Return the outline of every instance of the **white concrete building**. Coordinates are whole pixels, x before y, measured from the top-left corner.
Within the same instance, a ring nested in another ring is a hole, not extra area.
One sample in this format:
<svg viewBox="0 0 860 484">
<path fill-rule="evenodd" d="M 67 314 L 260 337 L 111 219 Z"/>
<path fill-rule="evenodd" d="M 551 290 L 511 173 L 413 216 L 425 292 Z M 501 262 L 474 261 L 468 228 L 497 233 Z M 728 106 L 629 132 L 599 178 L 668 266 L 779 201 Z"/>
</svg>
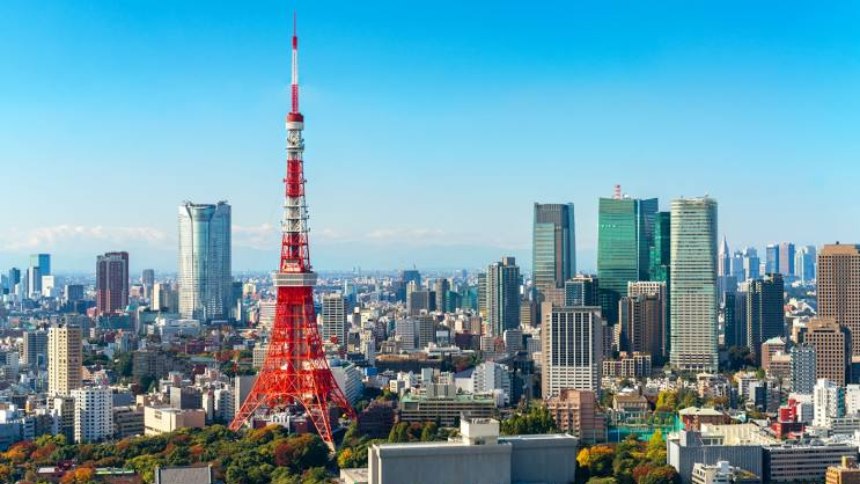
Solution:
<svg viewBox="0 0 860 484">
<path fill-rule="evenodd" d="M 114 434 L 113 409 L 113 398 L 111 388 L 104 386 L 97 387 L 84 387 L 72 390 L 71 395 L 74 400 L 74 439 L 76 443 L 94 442 L 110 438 Z"/>
</svg>

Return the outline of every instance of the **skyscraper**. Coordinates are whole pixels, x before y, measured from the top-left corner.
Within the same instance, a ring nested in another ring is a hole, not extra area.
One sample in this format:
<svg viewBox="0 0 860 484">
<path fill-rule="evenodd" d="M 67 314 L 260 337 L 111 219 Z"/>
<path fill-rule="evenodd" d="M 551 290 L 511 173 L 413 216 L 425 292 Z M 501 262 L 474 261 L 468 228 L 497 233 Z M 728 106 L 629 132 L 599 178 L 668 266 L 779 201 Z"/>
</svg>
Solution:
<svg viewBox="0 0 860 484">
<path fill-rule="evenodd" d="M 501 261 L 491 264 L 488 268 L 486 281 L 487 287 L 487 320 L 493 332 L 493 336 L 501 336 L 505 330 L 518 328 L 520 323 L 520 307 L 521 299 L 520 290 L 521 280 L 519 268 L 516 264 L 514 257 L 503 257 Z"/>
<path fill-rule="evenodd" d="M 807 283 L 814 281 L 816 278 L 816 247 L 811 245 L 806 245 L 797 250 L 795 257 L 795 274 L 802 282 Z"/>
<path fill-rule="evenodd" d="M 671 339 L 670 361 L 673 366 L 682 370 L 697 371 L 716 371 L 718 367 L 717 340 L 717 290 L 716 286 L 717 252 L 717 201 L 706 197 L 673 200 L 671 206 L 671 285 L 670 289 Z"/>
<path fill-rule="evenodd" d="M 186 202 L 179 206 L 179 268 L 178 275 L 179 297 L 179 312 L 183 318 L 205 321 L 228 318 L 232 283 L 231 268 L 231 206 L 223 201 L 216 204 L 197 204 Z"/>
<path fill-rule="evenodd" d="M 780 261 L 781 261 L 780 252 L 780 246 L 776 244 L 769 244 L 766 248 L 765 273 L 770 274 L 781 272 Z"/>
<path fill-rule="evenodd" d="M 841 325 L 847 327 L 851 335 L 853 356 L 860 356 L 860 246 L 837 244 L 833 245 L 825 245 L 821 250 L 818 257 L 818 275 L 817 279 L 818 299 L 818 317 L 823 318 L 831 318 Z"/>
<path fill-rule="evenodd" d="M 27 330 L 22 335 L 23 342 L 22 349 L 22 359 L 21 363 L 31 368 L 43 368 L 47 365 L 48 339 L 48 333 L 43 330 Z"/>
<path fill-rule="evenodd" d="M 563 304 L 564 296 L 564 283 L 576 273 L 576 254 L 574 208 L 573 203 L 563 204 L 534 204 L 533 243 L 533 282 L 538 294 L 539 301 L 548 301 L 558 305 Z"/>
<path fill-rule="evenodd" d="M 542 308 L 543 322 L 541 338 L 542 346 L 542 394 L 545 399 L 557 395 L 564 389 L 572 388 L 599 392 L 603 353 L 603 332 L 604 326 L 598 307 L 579 307 L 575 308 L 554 306 L 546 301 Z"/>
<path fill-rule="evenodd" d="M 30 256 L 30 267 L 38 267 L 39 271 L 42 276 L 52 275 L 51 264 L 51 258 L 50 254 L 46 254 L 34 254 Z"/>
<path fill-rule="evenodd" d="M 731 276 L 731 257 L 726 237 L 724 236 L 718 252 L 718 264 L 717 275 L 720 277 Z"/>
<path fill-rule="evenodd" d="M 782 242 L 779 247 L 779 271 L 785 276 L 791 277 L 795 275 L 795 247 L 793 243 L 789 242 Z"/>
<path fill-rule="evenodd" d="M 141 273 L 141 277 L 140 281 L 144 288 L 145 296 L 150 299 L 152 298 L 152 291 L 155 281 L 155 274 L 153 269 L 144 269 Z"/>
<path fill-rule="evenodd" d="M 784 283 L 782 274 L 766 274 L 763 278 L 748 281 L 745 285 L 746 294 L 746 347 L 760 359 L 760 347 L 762 343 L 772 338 L 785 336 Z"/>
<path fill-rule="evenodd" d="M 850 372 L 851 338 L 846 328 L 840 325 L 833 318 L 816 318 L 809 321 L 804 341 L 815 350 L 816 367 L 816 379 L 827 379 L 834 382 L 840 386 L 847 385 Z"/>
<path fill-rule="evenodd" d="M 96 300 L 98 312 L 102 314 L 111 314 L 122 311 L 128 305 L 129 291 L 129 256 L 127 252 L 109 252 L 97 257 L 96 284 Z"/>
<path fill-rule="evenodd" d="M 654 219 L 653 240 L 649 256 L 650 268 L 649 280 L 667 282 L 669 282 L 670 254 L 671 244 L 670 245 L 671 234 L 671 212 L 657 212 Z"/>
<path fill-rule="evenodd" d="M 743 258 L 744 262 L 743 266 L 744 270 L 744 279 L 754 279 L 760 277 L 761 272 L 760 270 L 761 262 L 756 249 L 752 247 L 749 247 L 743 250 Z"/>
<path fill-rule="evenodd" d="M 565 298 L 564 307 L 590 306 L 599 306 L 599 281 L 597 277 L 586 275 L 578 275 L 573 278 L 565 282 Z"/>
<path fill-rule="evenodd" d="M 54 325 L 48 331 L 48 395 L 70 396 L 72 390 L 80 387 L 82 382 L 82 333 L 80 327 L 67 325 Z"/>
<path fill-rule="evenodd" d="M 649 254 L 654 234 L 654 222 L 657 210 L 657 199 L 642 200 L 629 198 L 601 198 L 599 202 L 598 243 L 598 277 L 600 281 L 601 304 L 604 318 L 609 324 L 615 324 L 618 320 L 618 301 L 626 292 L 628 281 L 648 280 L 650 267 Z"/>
<path fill-rule="evenodd" d="M 621 321 L 628 324 L 628 328 L 629 334 L 633 334 L 637 331 L 641 332 L 641 345 L 633 344 L 628 351 L 648 352 L 654 361 L 661 362 L 669 355 L 669 336 L 667 320 L 668 312 L 668 307 L 666 303 L 667 289 L 665 282 L 655 281 L 639 281 L 628 283 L 627 295 L 620 304 L 619 312 L 623 313 L 626 306 L 629 316 L 625 318 L 622 313 Z"/>
<path fill-rule="evenodd" d="M 347 328 L 346 319 L 346 309 L 344 297 L 339 293 L 323 294 L 322 301 L 322 328 L 321 335 L 324 342 L 337 342 L 338 347 L 345 347 L 346 343 Z"/>
</svg>

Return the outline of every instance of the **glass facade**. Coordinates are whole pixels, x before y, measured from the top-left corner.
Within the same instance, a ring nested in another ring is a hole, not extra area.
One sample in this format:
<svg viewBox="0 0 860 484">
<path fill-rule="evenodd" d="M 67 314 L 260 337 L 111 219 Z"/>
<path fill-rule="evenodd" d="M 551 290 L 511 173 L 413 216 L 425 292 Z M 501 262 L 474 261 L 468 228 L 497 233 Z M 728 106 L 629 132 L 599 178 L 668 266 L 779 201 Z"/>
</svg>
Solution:
<svg viewBox="0 0 860 484">
<path fill-rule="evenodd" d="M 536 204 L 534 210 L 533 241 L 533 282 L 541 298 L 560 305 L 563 304 L 564 282 L 576 274 L 574 204 Z"/>
<path fill-rule="evenodd" d="M 232 286 L 231 263 L 231 208 L 225 201 L 217 204 L 195 204 L 187 202 L 179 207 L 179 268 L 178 275 L 179 297 L 179 311 L 182 318 L 195 319 L 205 322 L 217 319 L 228 319 Z"/>
<path fill-rule="evenodd" d="M 601 198 L 599 202 L 598 245 L 598 276 L 600 280 L 601 304 L 604 316 L 608 323 L 615 324 L 618 320 L 618 303 L 621 297 L 626 294 L 628 282 L 648 280 L 650 265 L 650 250 L 654 236 L 658 201 L 654 199 L 643 200 L 627 198 L 613 199 Z"/>
<path fill-rule="evenodd" d="M 716 275 L 717 263 L 717 204 L 715 200 L 706 197 L 673 200 L 671 210 L 671 252 L 670 287 L 671 342 L 670 359 L 673 366 L 684 371 L 718 371 L 717 336 L 717 309 L 718 305 Z"/>
</svg>

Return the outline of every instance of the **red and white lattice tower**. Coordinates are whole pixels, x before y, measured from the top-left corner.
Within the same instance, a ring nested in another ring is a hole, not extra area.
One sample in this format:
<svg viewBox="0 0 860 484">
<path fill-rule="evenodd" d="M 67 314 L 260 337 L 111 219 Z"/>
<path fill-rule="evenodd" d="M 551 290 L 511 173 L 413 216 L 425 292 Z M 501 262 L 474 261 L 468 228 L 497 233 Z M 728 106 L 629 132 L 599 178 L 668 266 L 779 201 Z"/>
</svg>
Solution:
<svg viewBox="0 0 860 484">
<path fill-rule="evenodd" d="M 294 26 L 294 34 L 292 40 L 292 108 L 286 118 L 287 140 L 287 153 L 284 212 L 282 223 L 282 238 L 279 270 L 273 274 L 273 283 L 277 291 L 276 312 L 265 359 L 254 385 L 230 426 L 230 430 L 237 430 L 259 413 L 282 410 L 290 406 L 302 406 L 322 439 L 333 449 L 330 403 L 337 406 L 355 419 L 355 413 L 336 382 L 325 357 L 321 338 L 317 328 L 313 297 L 316 275 L 311 269 L 308 246 L 308 220 L 303 169 L 303 117 L 299 110 L 297 47 L 298 42 Z"/>
</svg>

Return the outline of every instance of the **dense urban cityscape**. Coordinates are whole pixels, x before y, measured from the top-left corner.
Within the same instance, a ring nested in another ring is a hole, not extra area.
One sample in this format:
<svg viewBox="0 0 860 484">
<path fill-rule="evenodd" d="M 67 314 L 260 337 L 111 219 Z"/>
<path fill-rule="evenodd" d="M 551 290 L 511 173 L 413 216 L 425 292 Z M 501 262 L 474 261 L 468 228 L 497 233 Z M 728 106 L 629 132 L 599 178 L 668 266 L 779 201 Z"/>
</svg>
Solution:
<svg viewBox="0 0 860 484">
<path fill-rule="evenodd" d="M 593 484 L 860 483 L 860 343 L 852 339 L 860 333 L 860 244 L 837 242 L 816 246 L 776 240 L 764 247 L 735 246 L 720 228 L 719 200 L 708 195 L 660 200 L 647 194 L 628 194 L 611 179 L 597 204 L 596 227 L 578 224 L 578 199 L 531 200 L 532 226 L 509 226 L 510 231 L 530 232 L 531 258 L 526 262 L 506 252 L 456 272 L 418 267 L 382 270 L 313 271 L 306 185 L 326 184 L 325 176 L 305 180 L 305 119 L 299 104 L 299 38 L 293 25 L 290 105 L 285 120 L 286 163 L 272 169 L 273 176 L 284 176 L 279 258 L 268 273 L 240 272 L 233 262 L 233 207 L 229 200 L 176 201 L 177 248 L 176 271 L 130 270 L 135 253 L 122 246 L 105 247 L 86 274 L 54 271 L 64 253 L 37 251 L 15 266 L 0 269 L 0 481 L 22 483 L 372 483 L 588 483 Z M 582 270 L 576 236 L 593 232 L 597 243 L 595 271 Z"/>
</svg>

